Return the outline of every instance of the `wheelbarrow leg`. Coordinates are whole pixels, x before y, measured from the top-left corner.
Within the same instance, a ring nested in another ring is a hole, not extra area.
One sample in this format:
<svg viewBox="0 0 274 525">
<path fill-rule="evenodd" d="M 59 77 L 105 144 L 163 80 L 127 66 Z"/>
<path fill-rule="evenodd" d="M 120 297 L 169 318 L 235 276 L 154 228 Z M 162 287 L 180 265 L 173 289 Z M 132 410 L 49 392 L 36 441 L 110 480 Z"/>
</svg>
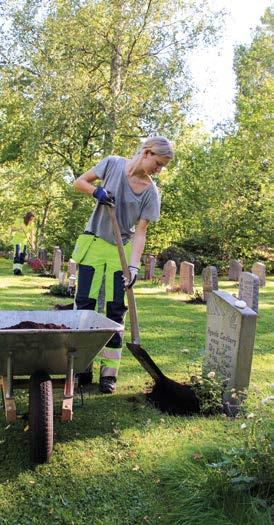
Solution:
<svg viewBox="0 0 274 525">
<path fill-rule="evenodd" d="M 7 422 L 12 422 L 16 421 L 16 406 L 13 393 L 13 379 L 12 358 L 12 354 L 10 353 L 7 360 L 7 376 L 2 376 L 1 382 L 5 407 L 5 414 Z"/>
<path fill-rule="evenodd" d="M 74 352 L 72 351 L 68 353 L 68 357 L 67 370 L 66 379 L 64 387 L 64 392 L 62 404 L 62 408 L 61 421 L 63 422 L 68 421 L 72 421 L 73 413 L 73 405 L 74 383 L 74 374 L 73 370 L 74 360 Z"/>
</svg>

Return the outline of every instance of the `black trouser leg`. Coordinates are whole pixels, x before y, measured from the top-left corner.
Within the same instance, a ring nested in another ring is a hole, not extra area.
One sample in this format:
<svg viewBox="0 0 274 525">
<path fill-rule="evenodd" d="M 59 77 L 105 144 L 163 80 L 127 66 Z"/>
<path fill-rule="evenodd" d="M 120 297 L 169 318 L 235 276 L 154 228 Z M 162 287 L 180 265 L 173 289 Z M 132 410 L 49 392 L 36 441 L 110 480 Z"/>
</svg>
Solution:
<svg viewBox="0 0 274 525">
<path fill-rule="evenodd" d="M 23 250 L 20 254 L 20 260 L 19 262 L 23 265 L 25 261 L 25 259 L 27 252 L 27 247 L 25 244 Z"/>
<path fill-rule="evenodd" d="M 77 295 L 76 293 L 75 301 L 77 309 L 82 310 L 95 310 L 96 304 L 96 300 L 92 299 L 88 297 L 89 291 L 91 287 L 92 280 L 94 273 L 94 268 L 87 266 L 83 265 L 79 265 L 78 282 Z M 92 369 L 93 363 L 91 363 L 84 372 L 77 374 L 78 380 L 78 386 L 84 386 L 92 383 L 93 375 Z"/>
<path fill-rule="evenodd" d="M 124 286 L 123 278 L 123 274 L 120 269 L 113 274 L 113 301 L 107 301 L 106 312 L 108 318 L 124 326 L 124 320 L 127 309 L 124 302 L 125 291 Z M 112 348 L 122 348 L 123 340 L 123 336 L 119 333 L 115 333 L 111 339 L 111 340 L 105 345 Z"/>
<path fill-rule="evenodd" d="M 20 245 L 18 244 L 15 245 L 14 257 L 13 261 L 16 265 L 16 263 L 20 263 Z"/>
<path fill-rule="evenodd" d="M 82 309 L 95 310 L 96 304 L 96 300 L 89 298 L 89 293 L 91 286 L 93 277 L 95 271 L 93 267 L 88 266 L 79 264 L 79 267 L 77 292 L 75 300 L 76 305 L 77 309 L 82 310 Z"/>
</svg>

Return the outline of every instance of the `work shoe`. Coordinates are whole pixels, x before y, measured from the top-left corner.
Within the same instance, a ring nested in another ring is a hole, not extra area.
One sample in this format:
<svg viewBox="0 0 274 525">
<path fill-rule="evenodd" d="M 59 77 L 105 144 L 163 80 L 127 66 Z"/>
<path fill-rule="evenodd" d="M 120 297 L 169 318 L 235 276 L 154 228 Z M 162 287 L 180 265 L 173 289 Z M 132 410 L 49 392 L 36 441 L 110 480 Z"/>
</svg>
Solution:
<svg viewBox="0 0 274 525">
<path fill-rule="evenodd" d="M 100 377 L 99 388 L 100 392 L 104 394 L 113 394 L 116 390 L 116 381 L 117 381 L 116 377 L 112 376 L 102 376 L 104 377 Z"/>
<path fill-rule="evenodd" d="M 19 275 L 17 276 L 22 275 L 23 275 L 21 270 L 20 269 L 16 269 L 13 271 L 14 275 Z"/>
</svg>

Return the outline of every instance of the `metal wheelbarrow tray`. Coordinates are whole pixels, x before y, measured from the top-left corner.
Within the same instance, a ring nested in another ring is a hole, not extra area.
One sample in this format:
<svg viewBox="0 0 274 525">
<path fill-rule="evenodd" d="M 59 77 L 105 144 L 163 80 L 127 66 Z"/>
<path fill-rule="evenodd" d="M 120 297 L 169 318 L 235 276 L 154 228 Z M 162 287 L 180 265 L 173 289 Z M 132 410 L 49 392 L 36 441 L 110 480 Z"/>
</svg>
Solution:
<svg viewBox="0 0 274 525">
<path fill-rule="evenodd" d="M 48 460 L 52 452 L 53 444 L 53 400 L 52 387 L 64 388 L 61 417 L 62 421 L 72 421 L 73 409 L 74 377 L 75 373 L 83 372 L 112 336 L 116 332 L 123 332 L 123 326 L 110 320 L 102 315 L 90 310 L 73 310 L 71 311 L 1 311 L 0 316 L 0 385 L 2 389 L 5 408 L 6 421 L 11 422 L 16 420 L 16 408 L 14 394 L 14 389 L 29 386 L 29 423 L 31 460 L 36 463 L 44 463 Z M 69 329 L 6 329 L 10 326 L 16 325 L 24 321 L 47 324 L 64 325 Z M 51 375 L 65 376 L 62 378 L 52 378 Z M 30 376 L 29 380 L 21 376 Z"/>
</svg>

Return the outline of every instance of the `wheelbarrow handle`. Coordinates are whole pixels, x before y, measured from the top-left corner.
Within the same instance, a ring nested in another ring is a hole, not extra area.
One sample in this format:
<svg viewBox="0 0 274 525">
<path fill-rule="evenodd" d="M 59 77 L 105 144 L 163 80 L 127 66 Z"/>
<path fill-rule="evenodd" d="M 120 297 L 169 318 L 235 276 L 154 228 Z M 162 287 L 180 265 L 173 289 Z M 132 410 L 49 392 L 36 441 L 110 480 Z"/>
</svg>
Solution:
<svg viewBox="0 0 274 525">
<path fill-rule="evenodd" d="M 117 247 L 120 259 L 122 270 L 125 277 L 130 280 L 130 275 L 123 245 L 120 229 L 116 218 L 115 211 L 115 207 L 108 206 L 108 209 L 113 229 L 113 232 Z M 132 343 L 139 345 L 140 343 L 139 325 L 138 320 L 136 304 L 134 294 L 132 288 L 126 288 L 130 320 L 131 332 L 131 339 Z"/>
</svg>

